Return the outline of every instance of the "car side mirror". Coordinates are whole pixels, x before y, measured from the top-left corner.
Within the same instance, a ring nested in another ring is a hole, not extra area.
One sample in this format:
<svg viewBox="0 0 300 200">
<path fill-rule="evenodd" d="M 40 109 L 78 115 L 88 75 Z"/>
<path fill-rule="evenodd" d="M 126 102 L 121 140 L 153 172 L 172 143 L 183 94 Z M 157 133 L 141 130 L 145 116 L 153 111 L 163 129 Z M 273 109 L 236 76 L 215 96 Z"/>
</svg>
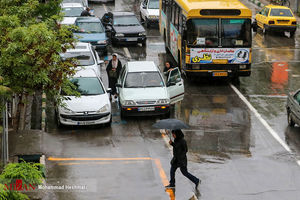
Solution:
<svg viewBox="0 0 300 200">
<path fill-rule="evenodd" d="M 119 82 L 118 84 L 117 82 L 116 87 L 121 87 L 122 89 L 122 86 Z"/>
<path fill-rule="evenodd" d="M 106 92 L 109 93 L 113 92 L 112 91 L 112 89 L 111 88 L 107 88 Z"/>
<path fill-rule="evenodd" d="M 100 60 L 96 63 L 99 65 L 103 64 L 105 62 L 102 60 Z"/>
<path fill-rule="evenodd" d="M 142 5 L 144 6 L 141 8 L 146 9 L 147 8 L 146 5 Z"/>
</svg>

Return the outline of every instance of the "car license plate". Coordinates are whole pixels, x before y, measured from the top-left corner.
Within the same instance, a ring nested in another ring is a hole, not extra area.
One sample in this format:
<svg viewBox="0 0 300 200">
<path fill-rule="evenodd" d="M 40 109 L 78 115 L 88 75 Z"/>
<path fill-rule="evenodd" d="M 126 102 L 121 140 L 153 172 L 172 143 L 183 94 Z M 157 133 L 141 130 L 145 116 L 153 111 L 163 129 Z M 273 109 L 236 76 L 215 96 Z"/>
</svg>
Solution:
<svg viewBox="0 0 300 200">
<path fill-rule="evenodd" d="M 96 123 L 93 121 L 81 121 L 83 122 L 79 122 L 76 124 L 81 125 L 91 125 Z"/>
<path fill-rule="evenodd" d="M 126 41 L 137 41 L 137 38 L 127 38 Z"/>
<path fill-rule="evenodd" d="M 155 109 L 155 107 L 140 107 L 139 106 L 138 111 L 154 111 Z"/>
<path fill-rule="evenodd" d="M 214 72 L 213 75 L 214 77 L 219 76 L 228 76 L 228 73 L 226 72 Z"/>
</svg>

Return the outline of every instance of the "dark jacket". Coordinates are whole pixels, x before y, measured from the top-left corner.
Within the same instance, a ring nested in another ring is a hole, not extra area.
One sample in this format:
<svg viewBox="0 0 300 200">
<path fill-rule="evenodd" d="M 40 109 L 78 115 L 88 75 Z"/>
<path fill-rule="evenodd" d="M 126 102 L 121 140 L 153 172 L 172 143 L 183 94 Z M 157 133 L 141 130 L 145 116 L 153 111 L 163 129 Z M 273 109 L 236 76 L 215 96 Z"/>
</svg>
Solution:
<svg viewBox="0 0 300 200">
<path fill-rule="evenodd" d="M 164 67 L 164 68 L 163 72 L 166 77 L 170 76 L 169 75 L 169 74 L 168 70 L 174 68 L 175 68 L 175 67 L 171 65 L 170 68 Z"/>
<path fill-rule="evenodd" d="M 90 12 L 88 10 L 84 10 L 81 12 L 81 16 L 91 16 Z"/>
<path fill-rule="evenodd" d="M 107 66 L 106 70 L 109 78 L 116 78 L 116 80 L 119 76 L 120 72 L 122 68 L 122 65 L 119 59 L 118 58 L 118 63 L 116 72 L 116 76 L 112 76 L 113 74 L 112 75 L 110 71 L 112 70 L 112 60 L 110 60 Z"/>
<path fill-rule="evenodd" d="M 173 157 L 171 163 L 171 165 L 175 165 L 179 167 L 186 166 L 187 166 L 187 158 L 186 154 L 188 151 L 187 145 L 185 140 L 184 137 L 183 132 L 182 134 L 181 130 L 175 130 L 176 137 L 174 141 L 170 144 L 173 146 Z"/>
</svg>

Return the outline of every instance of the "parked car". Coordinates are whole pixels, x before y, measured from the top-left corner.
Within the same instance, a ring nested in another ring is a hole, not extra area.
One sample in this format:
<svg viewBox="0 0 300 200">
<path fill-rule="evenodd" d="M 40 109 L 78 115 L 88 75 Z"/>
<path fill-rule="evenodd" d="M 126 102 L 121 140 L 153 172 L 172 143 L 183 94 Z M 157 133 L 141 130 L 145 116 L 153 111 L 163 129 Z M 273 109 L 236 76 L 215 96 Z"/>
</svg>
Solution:
<svg viewBox="0 0 300 200">
<path fill-rule="evenodd" d="M 137 18 L 134 13 L 130 12 L 110 12 L 112 13 L 107 13 L 103 16 L 109 16 L 108 20 L 104 20 L 105 18 L 106 17 L 102 17 L 102 21 L 107 30 L 109 36 L 112 42 L 112 44 L 127 43 L 141 43 L 144 47 L 146 44 L 146 32 L 143 26 L 142 26 Z"/>
<path fill-rule="evenodd" d="M 286 106 L 287 112 L 288 125 L 292 127 L 296 124 L 299 126 L 300 126 L 300 90 L 297 91 L 293 93 L 289 93 L 288 95 L 287 102 Z"/>
<path fill-rule="evenodd" d="M 78 17 L 80 17 L 81 13 L 85 8 L 83 7 L 81 3 L 62 3 L 61 6 L 63 14 L 64 12 L 64 17 L 62 22 L 61 23 L 61 24 L 68 25 L 74 25 L 77 18 Z"/>
<path fill-rule="evenodd" d="M 170 72 L 166 83 L 159 69 L 153 61 L 137 61 L 133 62 L 129 62 L 123 66 L 119 77 L 116 85 L 119 96 L 119 101 L 121 112 L 121 117 L 128 116 L 153 115 L 165 115 L 168 117 L 170 114 L 170 105 L 182 100 L 184 96 L 184 86 L 183 81 L 181 77 L 179 69 L 177 68 Z"/>
<path fill-rule="evenodd" d="M 290 8 L 283 6 L 272 5 L 268 5 L 268 6 L 263 7 L 261 11 L 255 16 L 255 26 L 261 29 L 262 29 L 263 33 L 265 34 L 270 31 L 281 32 L 290 32 L 290 36 L 294 36 L 295 33 L 297 28 L 297 24 L 296 19 L 293 13 Z"/>
<path fill-rule="evenodd" d="M 109 99 L 109 95 L 110 89 L 106 91 L 104 86 L 100 78 L 98 77 L 93 69 L 85 69 L 77 72 L 70 80 L 76 87 L 76 91 L 80 93 L 81 97 L 71 96 L 64 96 L 64 99 L 61 105 L 58 106 L 56 110 L 57 120 L 58 125 L 88 125 L 105 124 L 106 126 L 110 126 L 112 121 L 111 108 L 111 104 Z"/>
<path fill-rule="evenodd" d="M 85 69 L 91 68 L 91 69 L 95 70 L 96 73 L 99 78 L 101 77 L 101 65 L 104 64 L 104 61 L 99 58 L 98 54 L 95 50 L 91 45 L 92 44 L 79 42 L 75 45 L 75 48 L 73 49 L 68 49 L 65 53 L 61 53 L 62 60 L 63 59 L 69 59 L 76 58 L 79 66 L 83 67 Z"/>
<path fill-rule="evenodd" d="M 83 7 L 86 7 L 84 8 L 88 7 L 88 0 L 63 0 L 62 3 L 81 3 Z"/>
<path fill-rule="evenodd" d="M 140 6 L 140 17 L 142 22 L 145 22 L 146 27 L 150 27 L 150 25 L 158 25 L 159 19 L 159 0 L 142 0 Z"/>
<path fill-rule="evenodd" d="M 104 26 L 102 24 L 100 19 L 96 17 L 78 17 L 75 22 L 75 24 L 78 28 L 79 29 L 75 31 L 74 35 L 79 36 L 79 41 L 83 42 L 87 42 L 93 45 L 96 49 L 105 54 L 107 53 L 107 51 L 108 39 L 106 35 Z"/>
</svg>

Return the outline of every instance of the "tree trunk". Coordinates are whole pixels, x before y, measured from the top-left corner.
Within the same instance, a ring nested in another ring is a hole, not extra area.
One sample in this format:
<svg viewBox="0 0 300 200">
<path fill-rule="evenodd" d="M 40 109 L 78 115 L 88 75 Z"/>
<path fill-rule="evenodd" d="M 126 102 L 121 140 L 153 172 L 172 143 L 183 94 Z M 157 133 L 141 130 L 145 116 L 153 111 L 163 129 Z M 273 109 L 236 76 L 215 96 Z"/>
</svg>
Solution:
<svg viewBox="0 0 300 200">
<path fill-rule="evenodd" d="M 25 122 L 25 107 L 26 95 L 23 93 L 21 97 L 21 100 L 18 105 L 18 112 L 16 112 L 20 115 L 17 116 L 18 124 L 17 130 L 24 130 Z"/>
<path fill-rule="evenodd" d="M 24 129 L 27 130 L 31 129 L 31 121 L 32 107 L 33 99 L 33 95 L 27 95 L 26 98 L 27 96 L 25 104 L 25 118 Z"/>
</svg>

